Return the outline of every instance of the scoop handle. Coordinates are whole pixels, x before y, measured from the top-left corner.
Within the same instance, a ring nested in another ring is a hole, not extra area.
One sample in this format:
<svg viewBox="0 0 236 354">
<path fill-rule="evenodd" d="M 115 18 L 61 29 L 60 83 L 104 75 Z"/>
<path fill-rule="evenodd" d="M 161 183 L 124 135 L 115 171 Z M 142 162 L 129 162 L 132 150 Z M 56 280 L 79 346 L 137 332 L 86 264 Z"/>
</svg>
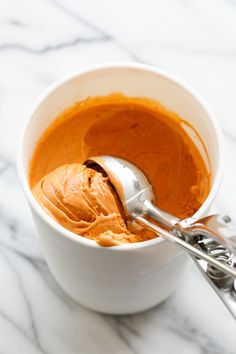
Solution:
<svg viewBox="0 0 236 354">
<path fill-rule="evenodd" d="M 228 264 L 224 262 L 224 246 L 220 245 L 230 245 L 235 251 L 235 227 L 228 228 L 231 221 L 228 217 L 223 217 L 219 215 L 215 215 L 198 220 L 191 218 L 180 221 L 165 212 L 162 220 L 162 211 L 148 201 L 144 203 L 145 214 L 143 215 L 133 215 L 134 220 L 140 225 L 153 231 L 167 240 L 175 244 L 188 252 L 208 282 L 212 287 L 236 320 L 236 269 L 233 262 Z M 207 236 L 206 240 L 210 242 L 209 247 L 213 244 L 213 248 L 216 247 L 214 243 L 220 247 L 216 251 L 221 251 L 220 255 L 218 254 L 220 260 L 209 254 L 199 247 L 199 235 Z M 149 221 L 150 219 L 154 220 L 172 231 L 169 231 Z M 226 255 L 228 258 L 228 252 L 226 247 Z M 213 278 L 216 271 L 217 277 Z M 149 220 L 144 217 L 148 216 Z"/>
<path fill-rule="evenodd" d="M 233 252 L 236 256 L 236 226 L 232 222 L 231 218 L 227 215 L 213 214 L 215 215 L 210 215 L 203 218 L 197 220 L 193 218 L 186 219 L 178 222 L 176 226 L 189 237 L 193 237 L 196 235 L 201 235 L 215 239 L 217 242 Z"/>
<path fill-rule="evenodd" d="M 169 230 L 177 230 L 183 235 L 185 240 L 189 243 L 192 243 L 193 238 L 200 235 L 211 238 L 215 239 L 218 243 L 222 245 L 231 251 L 236 255 L 236 226 L 232 222 L 231 218 L 227 215 L 214 214 L 204 217 L 200 219 L 192 218 L 188 218 L 181 220 L 174 216 L 170 214 L 163 211 L 154 205 L 150 201 L 144 200 L 144 214 L 161 225 L 165 227 Z"/>
<path fill-rule="evenodd" d="M 209 263 L 218 268 L 222 271 L 236 278 L 236 269 L 227 265 L 208 255 L 208 254 L 201 250 L 195 247 L 181 238 L 182 237 L 177 236 L 175 232 L 170 232 L 162 228 L 146 219 L 142 216 L 134 216 L 134 220 L 140 225 L 156 233 L 160 236 L 164 237 L 167 240 L 175 244 L 181 248 L 195 256 L 204 260 Z"/>
</svg>

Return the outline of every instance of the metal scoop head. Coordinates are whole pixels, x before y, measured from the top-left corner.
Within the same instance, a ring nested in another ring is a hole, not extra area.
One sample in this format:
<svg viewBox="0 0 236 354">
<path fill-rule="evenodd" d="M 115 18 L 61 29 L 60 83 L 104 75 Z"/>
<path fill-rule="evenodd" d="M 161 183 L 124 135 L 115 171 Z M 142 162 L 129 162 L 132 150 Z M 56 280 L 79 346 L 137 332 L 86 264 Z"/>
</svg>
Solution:
<svg viewBox="0 0 236 354">
<path fill-rule="evenodd" d="M 144 214 L 144 209 L 145 207 L 144 202 L 147 201 L 154 202 L 154 196 L 151 185 L 146 177 L 142 171 L 137 167 L 131 163 L 127 161 L 120 158 L 116 158 L 111 156 L 102 156 L 98 157 L 92 157 L 84 163 L 89 167 L 93 168 L 97 165 L 103 169 L 108 176 L 118 195 L 123 206 L 126 216 L 127 217 L 133 214 Z"/>
<path fill-rule="evenodd" d="M 118 195 L 123 206 L 124 211 L 127 218 L 133 217 L 138 222 L 138 217 L 144 215 L 148 215 L 160 224 L 171 229 L 176 224 L 179 219 L 167 213 L 152 204 L 155 200 L 154 194 L 151 186 L 145 174 L 135 165 L 123 159 L 110 156 L 100 156 L 98 157 L 91 157 L 84 163 L 89 167 L 96 169 L 96 166 L 104 171 L 108 176 Z"/>
</svg>

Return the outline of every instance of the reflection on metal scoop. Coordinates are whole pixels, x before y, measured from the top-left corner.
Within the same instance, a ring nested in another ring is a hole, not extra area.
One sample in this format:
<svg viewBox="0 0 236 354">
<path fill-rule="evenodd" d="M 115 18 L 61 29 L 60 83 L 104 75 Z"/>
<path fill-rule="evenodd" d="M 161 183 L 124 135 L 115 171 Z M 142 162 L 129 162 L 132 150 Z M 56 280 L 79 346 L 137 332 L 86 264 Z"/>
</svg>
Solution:
<svg viewBox="0 0 236 354">
<path fill-rule="evenodd" d="M 164 238 L 189 252 L 207 279 L 232 313 L 236 318 L 236 302 L 235 285 L 236 271 L 234 259 L 234 255 L 236 252 L 236 228 L 232 226 L 229 216 L 213 215 L 197 220 L 193 218 L 189 218 L 181 220 L 176 217 L 165 212 L 153 204 L 155 202 L 152 188 L 143 172 L 138 168 L 128 161 L 110 156 L 100 156 L 98 157 L 92 157 L 84 163 L 89 167 L 99 169 L 106 173 L 115 189 L 121 201 L 127 219 L 132 219 L 138 224 L 153 231 Z"/>
</svg>

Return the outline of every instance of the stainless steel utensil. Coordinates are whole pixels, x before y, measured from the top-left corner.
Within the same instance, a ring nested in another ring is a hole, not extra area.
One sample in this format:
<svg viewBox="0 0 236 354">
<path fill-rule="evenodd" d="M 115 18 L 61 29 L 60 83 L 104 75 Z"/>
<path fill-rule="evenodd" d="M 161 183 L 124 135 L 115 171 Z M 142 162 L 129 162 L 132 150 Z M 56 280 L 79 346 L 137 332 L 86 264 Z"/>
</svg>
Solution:
<svg viewBox="0 0 236 354">
<path fill-rule="evenodd" d="M 152 188 L 143 172 L 128 161 L 110 156 L 102 156 L 98 157 L 92 157 L 84 163 L 89 167 L 99 169 L 106 173 L 117 192 L 124 209 L 127 219 L 131 219 L 140 225 L 151 230 L 190 253 L 193 259 L 208 281 L 236 319 L 236 267 L 234 257 L 236 253 L 236 229 L 232 224 L 230 217 L 226 215 L 211 215 L 200 219 L 188 218 L 181 220 L 176 217 L 165 212 L 153 204 L 154 198 Z"/>
</svg>

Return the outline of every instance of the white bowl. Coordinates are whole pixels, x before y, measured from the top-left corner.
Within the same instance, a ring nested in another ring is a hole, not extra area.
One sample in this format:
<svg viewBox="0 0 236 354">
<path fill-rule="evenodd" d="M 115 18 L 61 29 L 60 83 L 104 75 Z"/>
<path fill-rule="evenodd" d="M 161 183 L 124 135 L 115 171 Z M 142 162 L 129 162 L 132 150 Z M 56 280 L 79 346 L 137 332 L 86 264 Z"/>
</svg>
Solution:
<svg viewBox="0 0 236 354">
<path fill-rule="evenodd" d="M 177 247 L 162 239 L 158 238 L 140 243 L 118 246 L 110 248 L 102 248 L 92 241 L 74 234 L 58 224 L 38 205 L 31 192 L 28 182 L 28 166 L 35 146 L 42 133 L 55 118 L 64 110 L 75 103 L 90 96 L 105 95 L 116 92 L 121 92 L 128 96 L 147 97 L 158 100 L 168 108 L 181 116 L 195 128 L 204 142 L 209 156 L 212 175 L 212 185 L 208 198 L 194 216 L 201 217 L 207 213 L 215 197 L 221 181 L 223 172 L 222 153 L 223 145 L 221 133 L 213 114 L 206 104 L 190 87 L 171 75 L 159 69 L 145 65 L 128 63 L 98 65 L 81 70 L 55 83 L 43 93 L 34 105 L 20 143 L 18 166 L 19 176 L 41 238 L 47 261 L 54 276 L 63 289 L 74 299 L 88 308 L 98 311 L 111 314 L 127 314 L 139 312 L 154 306 L 168 297 L 178 285 L 186 269 L 188 262 L 188 255 Z"/>
</svg>

